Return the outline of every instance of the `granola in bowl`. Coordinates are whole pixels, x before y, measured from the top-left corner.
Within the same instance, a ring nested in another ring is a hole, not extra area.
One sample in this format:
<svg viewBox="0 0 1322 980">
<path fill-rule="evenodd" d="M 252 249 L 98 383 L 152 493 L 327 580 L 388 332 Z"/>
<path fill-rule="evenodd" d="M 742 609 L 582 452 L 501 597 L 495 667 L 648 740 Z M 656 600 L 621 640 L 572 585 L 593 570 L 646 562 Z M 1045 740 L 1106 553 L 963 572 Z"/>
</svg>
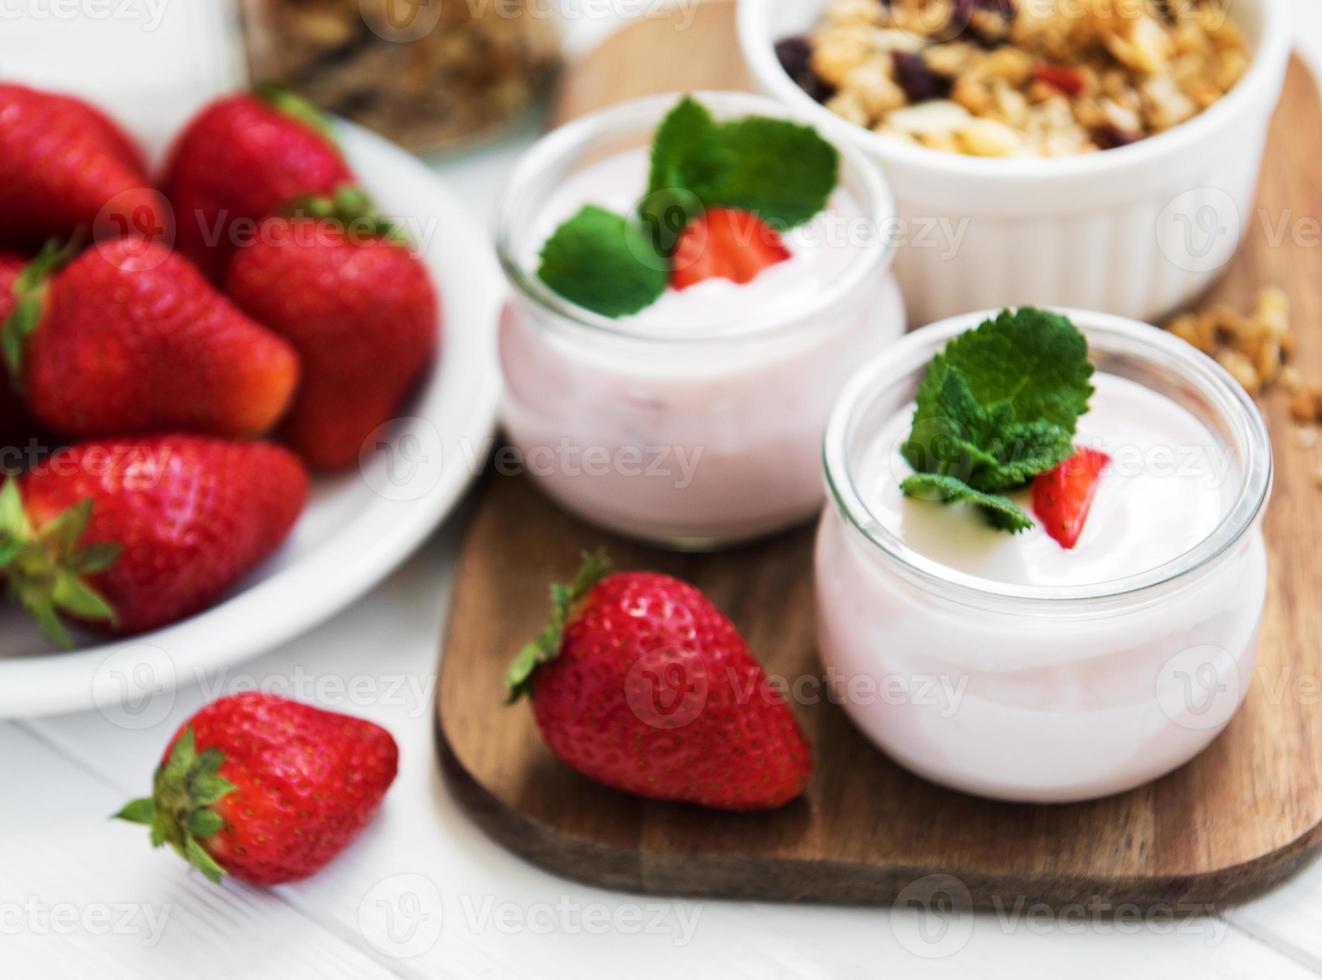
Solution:
<svg viewBox="0 0 1322 980">
<path fill-rule="evenodd" d="M 1214 104 L 1240 80 L 1250 64 L 1250 53 L 1223 0 L 830 0 L 818 25 L 808 33 L 778 41 L 775 52 L 786 73 L 817 100 L 848 121 L 896 139 L 934 149 L 985 157 L 1061 157 L 1127 145 L 1177 126 Z"/>
</svg>

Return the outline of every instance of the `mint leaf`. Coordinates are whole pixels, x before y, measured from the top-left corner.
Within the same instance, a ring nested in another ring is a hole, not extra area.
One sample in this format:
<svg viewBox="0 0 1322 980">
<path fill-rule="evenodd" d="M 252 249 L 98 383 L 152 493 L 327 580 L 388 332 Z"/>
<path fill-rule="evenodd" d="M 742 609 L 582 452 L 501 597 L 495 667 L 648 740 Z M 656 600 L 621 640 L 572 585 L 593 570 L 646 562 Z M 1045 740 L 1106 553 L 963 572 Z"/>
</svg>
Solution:
<svg viewBox="0 0 1322 980">
<path fill-rule="evenodd" d="M 1023 485 L 1040 473 L 1051 469 L 1074 454 L 1073 437 L 1069 432 L 1057 424 L 1043 420 L 1027 423 L 1014 423 L 1002 430 L 991 445 L 990 452 L 997 458 L 997 464 L 975 474 L 972 484 L 976 489 L 990 491 L 1011 489 Z"/>
<path fill-rule="evenodd" d="M 537 275 L 548 287 L 578 305 L 610 317 L 617 317 L 634 313 L 653 303 L 666 289 L 668 282 L 666 263 L 655 251 L 652 241 L 642 226 L 610 211 L 594 205 L 587 205 L 555 231 L 543 247 Z"/>
<path fill-rule="evenodd" d="M 959 367 L 976 401 L 985 407 L 1009 401 L 1019 422 L 1042 420 L 1054 423 L 1073 435 L 1078 417 L 1086 412 L 1093 388 L 1089 381 L 1094 369 L 1087 357 L 1087 343 L 1081 332 L 1064 316 L 1026 306 L 1014 312 L 1008 310 L 955 338 L 930 364 L 918 397 L 919 410 L 933 407 L 935 394 L 941 390 L 945 372 L 951 367 Z"/>
<path fill-rule="evenodd" d="M 751 211 L 781 230 L 806 222 L 824 207 L 838 180 L 839 156 L 835 148 L 809 126 L 775 118 L 754 116 L 717 124 L 704 106 L 686 95 L 665 118 L 654 136 L 648 190 L 638 210 L 658 238 L 658 248 L 667 253 L 682 226 L 706 209 L 720 205 Z"/>
<path fill-rule="evenodd" d="M 946 503 L 966 503 L 976 506 L 986 519 L 996 528 L 1016 533 L 1026 530 L 1034 526 L 1034 522 L 1011 500 L 1003 496 L 986 493 L 976 490 L 954 476 L 929 473 L 918 473 L 906 478 L 900 486 L 907 496 Z"/>
<path fill-rule="evenodd" d="M 824 208 L 838 180 L 839 152 L 811 127 L 786 120 L 754 116 L 728 122 L 718 127 L 717 142 L 727 165 L 716 182 L 691 188 L 708 208 L 721 205 L 752 211 L 778 229 L 790 228 L 807 221 Z"/>
<path fill-rule="evenodd" d="M 929 364 L 918 390 L 912 429 L 900 452 L 917 473 L 901 484 L 907 495 L 973 503 L 987 514 L 995 526 L 1016 532 L 1032 526 L 1031 520 L 1010 501 L 996 493 L 1019 487 L 1071 456 L 1077 417 L 1087 412 L 1093 370 L 1082 333 L 1064 316 L 1032 308 L 1015 311 L 1006 311 L 952 340 Z"/>
<path fill-rule="evenodd" d="M 654 135 L 647 192 L 637 209 L 652 234 L 655 247 L 661 255 L 672 255 L 679 235 L 687 224 L 703 212 L 704 203 L 693 189 L 713 186 L 721 180 L 729 164 L 717 141 L 717 126 L 709 111 L 692 97 L 686 96 L 665 117 Z"/>
<path fill-rule="evenodd" d="M 1014 405 L 1008 400 L 984 407 L 977 402 L 960 368 L 947 366 L 938 392 L 919 392 L 923 401 L 909 437 L 900 452 L 916 471 L 954 476 L 975 490 L 990 492 L 1013 489 L 1072 455 L 1072 434 L 1054 423 L 1040 419 L 1029 423 L 1016 422 Z"/>
</svg>

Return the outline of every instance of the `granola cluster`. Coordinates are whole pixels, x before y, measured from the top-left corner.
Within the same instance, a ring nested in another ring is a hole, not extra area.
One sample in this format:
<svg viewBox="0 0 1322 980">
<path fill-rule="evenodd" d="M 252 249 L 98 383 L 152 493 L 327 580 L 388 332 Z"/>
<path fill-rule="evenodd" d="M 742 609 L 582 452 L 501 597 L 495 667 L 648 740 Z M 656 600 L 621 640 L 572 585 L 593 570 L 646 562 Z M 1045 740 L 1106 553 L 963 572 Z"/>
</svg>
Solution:
<svg viewBox="0 0 1322 980">
<path fill-rule="evenodd" d="M 1215 359 L 1255 398 L 1280 389 L 1289 399 L 1289 410 L 1297 429 L 1297 440 L 1301 448 L 1312 449 L 1318 444 L 1318 426 L 1322 421 L 1322 382 L 1305 379 L 1291 363 L 1295 350 L 1295 335 L 1290 326 L 1288 298 L 1280 288 L 1272 286 L 1259 291 L 1252 309 L 1245 314 L 1225 305 L 1216 305 L 1201 311 L 1180 314 L 1166 324 L 1166 329 Z M 1315 481 L 1322 487 L 1322 466 L 1315 473 Z"/>
<path fill-rule="evenodd" d="M 834 112 L 860 126 L 930 148 L 987 157 L 1073 155 L 1125 145 L 1172 128 L 1212 105 L 1235 85 L 1248 68 L 1250 56 L 1240 32 L 1227 15 L 1224 0 L 831 0 L 821 22 L 809 35 L 781 40 L 776 50 L 787 73 Z"/>
<path fill-rule="evenodd" d="M 322 108 L 362 123 L 417 152 L 451 146 L 491 132 L 524 110 L 549 82 L 559 56 L 559 22 L 545 14 L 546 5 L 527 0 L 498 0 L 492 3 L 427 3 L 398 0 L 237 0 L 251 76 L 255 82 L 272 82 L 297 91 Z"/>
</svg>

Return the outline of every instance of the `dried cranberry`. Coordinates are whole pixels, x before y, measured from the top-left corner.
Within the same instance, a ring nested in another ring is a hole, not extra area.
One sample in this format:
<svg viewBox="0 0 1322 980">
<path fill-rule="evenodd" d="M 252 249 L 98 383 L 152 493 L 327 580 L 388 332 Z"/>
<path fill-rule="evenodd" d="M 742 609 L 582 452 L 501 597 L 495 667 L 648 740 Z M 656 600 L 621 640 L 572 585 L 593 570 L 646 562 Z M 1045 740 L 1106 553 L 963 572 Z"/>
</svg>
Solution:
<svg viewBox="0 0 1322 980">
<path fill-rule="evenodd" d="M 1093 141 L 1102 149 L 1112 149 L 1130 145 L 1143 139 L 1141 135 L 1123 130 L 1110 124 L 1101 127 L 1093 133 Z"/>
<path fill-rule="evenodd" d="M 896 51 L 893 56 L 896 73 L 896 80 L 912 103 L 944 98 L 950 93 L 952 81 L 949 77 L 939 74 L 930 68 L 920 54 L 908 52 Z"/>
<path fill-rule="evenodd" d="M 812 51 L 811 43 L 806 36 L 798 35 L 784 38 L 775 43 L 774 50 L 779 63 L 787 75 L 808 94 L 817 101 L 825 101 L 835 93 L 835 89 L 816 74 L 811 65 Z"/>
</svg>

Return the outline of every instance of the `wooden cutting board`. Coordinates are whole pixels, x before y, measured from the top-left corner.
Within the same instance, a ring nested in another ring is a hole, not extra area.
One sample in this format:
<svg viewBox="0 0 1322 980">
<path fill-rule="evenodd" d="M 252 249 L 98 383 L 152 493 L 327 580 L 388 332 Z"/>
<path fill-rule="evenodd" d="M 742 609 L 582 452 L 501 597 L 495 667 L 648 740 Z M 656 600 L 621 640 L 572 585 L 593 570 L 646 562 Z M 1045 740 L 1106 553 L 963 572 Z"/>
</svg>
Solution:
<svg viewBox="0 0 1322 980">
<path fill-rule="evenodd" d="M 786 677 L 821 676 L 815 645 L 810 527 L 749 547 L 711 556 L 686 556 L 651 550 L 599 532 L 561 513 L 522 478 L 488 476 L 461 559 L 438 689 L 437 741 L 444 771 L 457 799 L 496 840 L 544 867 L 591 883 L 645 892 L 887 904 L 910 885 L 928 886 L 934 873 L 956 876 L 979 908 L 1023 898 L 1059 906 L 1076 901 L 1223 904 L 1259 893 L 1292 872 L 1322 848 L 1322 600 L 1322 493 L 1312 483 L 1319 456 L 1299 448 L 1280 397 L 1267 405 L 1279 455 L 1276 494 L 1267 520 L 1272 572 L 1260 664 L 1246 704 L 1223 735 L 1196 760 L 1154 784 L 1094 803 L 1052 807 L 999 804 L 948 791 L 911 775 L 869 744 L 835 705 L 796 706 L 816 753 L 817 768 L 806 796 L 776 813 L 734 815 L 641 800 L 592 783 L 558 762 L 542 744 L 526 705 L 502 707 L 502 675 L 513 653 L 545 622 L 547 583 L 571 576 L 581 549 L 605 545 L 619 568 L 646 568 L 675 574 L 698 585 L 735 621 L 769 671 Z M 1244 307 L 1261 283 L 1282 283 L 1292 295 L 1306 373 L 1322 377 L 1322 248 L 1306 248 L 1307 222 L 1322 214 L 1322 105 L 1306 68 L 1292 64 L 1265 168 L 1258 215 L 1242 253 L 1214 297 Z M 565 81 L 559 114 L 564 119 L 616 100 L 668 89 L 747 87 L 734 36 L 731 3 L 700 6 L 693 30 L 681 31 L 665 17 L 633 25 L 586 59 Z M 1300 244 L 1272 245 L 1268 236 L 1282 219 L 1298 222 Z"/>
</svg>

